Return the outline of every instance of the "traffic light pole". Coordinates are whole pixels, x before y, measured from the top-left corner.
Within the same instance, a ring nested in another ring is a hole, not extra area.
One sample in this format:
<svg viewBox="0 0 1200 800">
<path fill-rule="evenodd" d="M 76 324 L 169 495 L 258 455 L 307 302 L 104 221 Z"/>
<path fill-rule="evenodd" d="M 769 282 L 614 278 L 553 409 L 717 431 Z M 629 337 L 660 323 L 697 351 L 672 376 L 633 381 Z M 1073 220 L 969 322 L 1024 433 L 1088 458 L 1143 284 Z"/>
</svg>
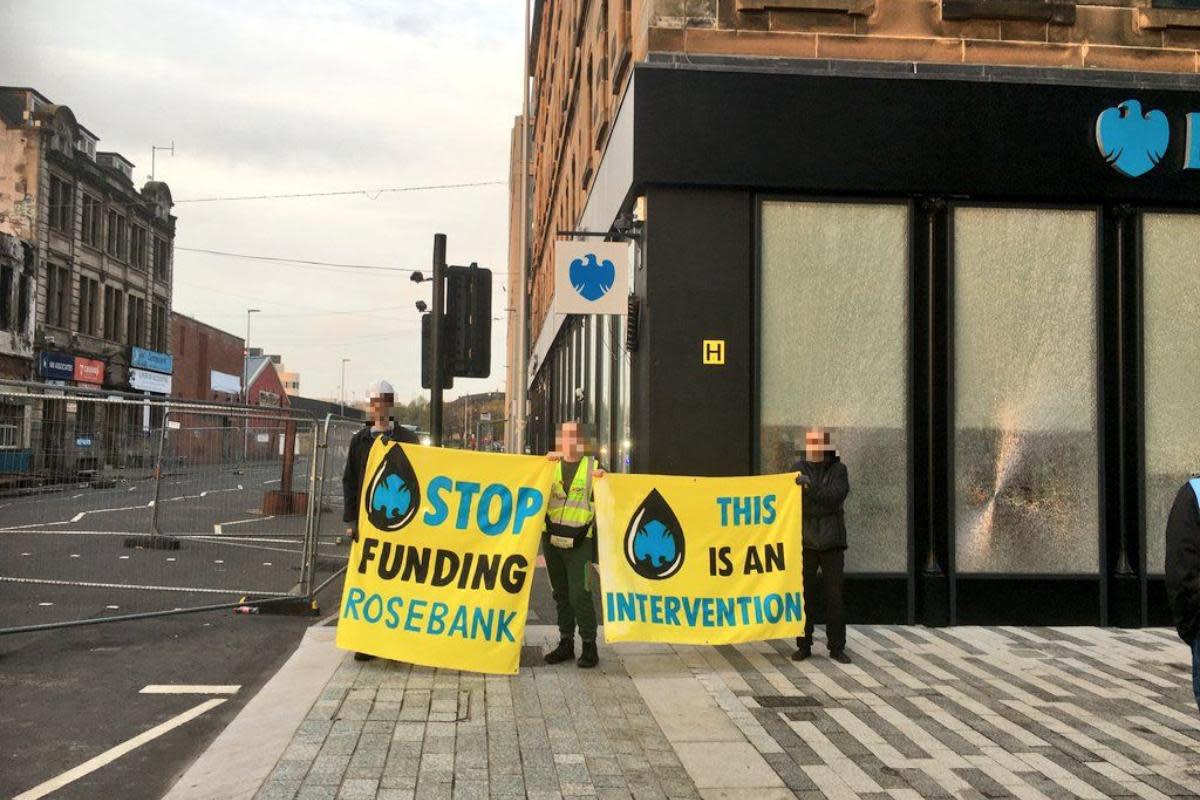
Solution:
<svg viewBox="0 0 1200 800">
<path fill-rule="evenodd" d="M 434 243 L 432 267 L 432 297 L 430 343 L 431 376 L 430 431 L 432 445 L 440 447 L 442 443 L 443 423 L 443 387 L 445 371 L 444 366 L 445 358 L 443 337 L 444 323 L 444 275 L 446 264 L 446 235 L 439 233 L 434 235 Z"/>
</svg>

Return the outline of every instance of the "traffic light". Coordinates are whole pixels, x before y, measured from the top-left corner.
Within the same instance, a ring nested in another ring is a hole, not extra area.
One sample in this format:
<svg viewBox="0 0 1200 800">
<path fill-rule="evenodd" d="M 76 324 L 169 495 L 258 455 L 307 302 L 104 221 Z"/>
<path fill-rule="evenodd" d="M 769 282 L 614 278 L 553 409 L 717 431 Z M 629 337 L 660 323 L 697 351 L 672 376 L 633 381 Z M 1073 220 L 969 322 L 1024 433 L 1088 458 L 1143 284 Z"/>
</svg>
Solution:
<svg viewBox="0 0 1200 800">
<path fill-rule="evenodd" d="M 432 326 L 430 313 L 424 313 L 421 317 L 421 384 L 423 389 L 430 389 L 432 385 L 431 350 L 431 338 Z M 443 375 L 443 388 L 453 388 L 453 375 L 450 369 L 446 369 Z M 442 348 L 450 347 L 446 339 L 450 328 L 448 320 L 443 318 L 443 327 Z"/>
<path fill-rule="evenodd" d="M 473 264 L 469 267 L 446 266 L 446 331 L 448 375 L 469 378 L 487 378 L 490 374 L 491 307 L 491 271 Z"/>
</svg>

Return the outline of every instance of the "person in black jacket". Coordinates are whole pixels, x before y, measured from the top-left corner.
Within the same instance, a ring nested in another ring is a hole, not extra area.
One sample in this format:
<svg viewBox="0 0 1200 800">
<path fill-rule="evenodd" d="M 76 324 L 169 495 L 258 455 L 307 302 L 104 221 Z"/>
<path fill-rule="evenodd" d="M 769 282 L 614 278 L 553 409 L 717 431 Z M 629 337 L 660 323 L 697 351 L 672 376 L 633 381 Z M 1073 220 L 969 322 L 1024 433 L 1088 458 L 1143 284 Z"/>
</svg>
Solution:
<svg viewBox="0 0 1200 800">
<path fill-rule="evenodd" d="M 411 431 L 391 420 L 391 412 L 394 405 L 394 390 L 389 382 L 382 380 L 371 384 L 368 391 L 372 422 L 355 433 L 350 442 L 342 480 L 344 505 L 343 520 L 347 525 L 346 534 L 353 542 L 358 540 L 358 520 L 362 503 L 361 490 L 365 477 L 367 462 L 371 448 L 378 437 L 386 435 L 393 440 L 408 444 L 419 444 L 419 438 Z M 371 660 L 375 657 L 356 651 L 355 659 L 361 661 Z"/>
<path fill-rule="evenodd" d="M 829 432 L 816 427 L 806 432 L 805 457 L 796 463 L 797 483 L 803 487 L 802 518 L 803 577 L 806 613 L 805 635 L 797 638 L 797 649 L 791 658 L 801 661 L 811 657 L 814 622 L 810 609 L 818 569 L 823 575 L 826 600 L 826 635 L 831 658 L 846 665 L 851 661 L 846 652 L 846 629 L 843 593 L 844 555 L 848 545 L 843 506 L 849 491 L 848 471 L 831 447 Z"/>
<path fill-rule="evenodd" d="M 1200 707 L 1200 478 L 1194 478 L 1180 488 L 1176 495 L 1167 521 L 1165 569 L 1168 597 L 1179 636 L 1191 647 L 1193 660 L 1193 689 L 1198 707 Z"/>
</svg>

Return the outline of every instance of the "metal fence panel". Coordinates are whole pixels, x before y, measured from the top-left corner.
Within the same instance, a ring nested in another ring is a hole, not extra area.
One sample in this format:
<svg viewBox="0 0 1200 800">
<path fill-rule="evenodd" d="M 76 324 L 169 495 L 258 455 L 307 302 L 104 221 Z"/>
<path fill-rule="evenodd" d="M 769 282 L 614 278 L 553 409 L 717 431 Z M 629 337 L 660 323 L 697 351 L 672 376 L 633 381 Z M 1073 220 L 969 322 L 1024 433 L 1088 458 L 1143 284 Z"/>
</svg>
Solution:
<svg viewBox="0 0 1200 800">
<path fill-rule="evenodd" d="M 168 400 L 26 385 L 0 388 L 0 618 L 8 631 L 33 625 L 87 622 L 130 614 L 172 612 L 237 601 L 244 596 L 309 598 L 307 569 L 314 517 L 308 500 L 314 488 L 318 429 L 313 418 L 279 409 L 196 405 Z"/>
</svg>

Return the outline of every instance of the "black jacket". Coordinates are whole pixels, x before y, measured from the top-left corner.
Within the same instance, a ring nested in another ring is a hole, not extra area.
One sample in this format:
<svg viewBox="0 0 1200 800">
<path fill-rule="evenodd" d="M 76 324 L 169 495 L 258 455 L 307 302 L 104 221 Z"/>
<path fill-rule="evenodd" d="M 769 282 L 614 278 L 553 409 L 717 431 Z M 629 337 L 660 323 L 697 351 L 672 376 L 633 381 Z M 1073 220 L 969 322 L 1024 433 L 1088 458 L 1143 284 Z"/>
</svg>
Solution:
<svg viewBox="0 0 1200 800">
<path fill-rule="evenodd" d="M 359 512 L 360 494 L 370 450 L 377 436 L 367 424 L 352 437 L 348 450 L 348 454 L 342 480 L 344 504 L 343 521 L 347 523 L 357 523 Z M 388 434 L 391 440 L 412 444 L 420 444 L 419 439 L 416 434 L 404 427 L 394 423 Z"/>
<path fill-rule="evenodd" d="M 1165 567 L 1168 596 L 1177 630 L 1181 638 L 1190 645 L 1200 633 L 1200 510 L 1195 492 L 1186 482 L 1177 493 L 1168 518 L 1166 533 L 1166 550 Z"/>
<path fill-rule="evenodd" d="M 794 469 L 808 477 L 810 482 L 808 486 L 803 488 L 802 521 L 803 529 L 802 544 L 804 548 L 823 550 L 847 549 L 847 537 L 843 506 L 849 491 L 848 473 L 846 467 L 835 454 L 829 453 L 822 462 L 798 461 Z"/>
</svg>

